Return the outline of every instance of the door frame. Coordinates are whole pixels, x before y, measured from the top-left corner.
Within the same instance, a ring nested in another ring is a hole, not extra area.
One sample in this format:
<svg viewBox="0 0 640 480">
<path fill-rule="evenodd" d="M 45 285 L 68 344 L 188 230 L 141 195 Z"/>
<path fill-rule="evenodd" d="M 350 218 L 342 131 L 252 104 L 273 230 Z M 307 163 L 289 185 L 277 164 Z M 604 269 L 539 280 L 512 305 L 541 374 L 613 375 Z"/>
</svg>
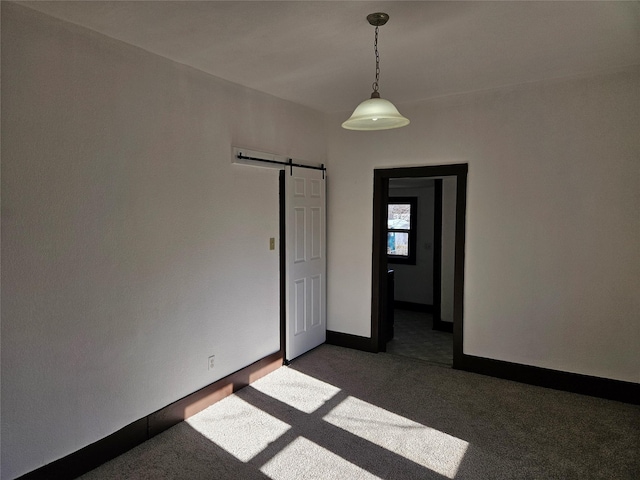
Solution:
<svg viewBox="0 0 640 480">
<path fill-rule="evenodd" d="M 433 310 L 433 329 L 441 331 L 452 332 L 452 323 L 442 321 L 441 316 L 441 308 L 442 280 L 441 276 L 442 272 L 442 217 L 443 195 L 443 179 L 434 179 L 434 221 L 433 230 L 434 234 L 433 251 L 433 278 L 432 282 Z"/>
<path fill-rule="evenodd" d="M 285 178 L 285 170 L 280 170 L 279 174 L 279 267 L 280 307 L 280 353 L 282 356 L 284 366 L 290 364 L 286 359 L 286 220 L 286 201 Z"/>
<path fill-rule="evenodd" d="M 466 200 L 468 164 L 452 164 L 447 165 L 408 167 L 374 169 L 373 222 L 372 283 L 371 310 L 371 347 L 373 351 L 381 351 L 380 344 L 382 337 L 380 333 L 388 314 L 388 286 L 387 277 L 388 265 L 386 251 L 386 207 L 389 196 L 389 178 L 405 178 L 428 177 L 435 178 L 456 177 L 456 220 L 453 319 L 453 368 L 461 368 L 463 360 L 463 311 Z"/>
</svg>

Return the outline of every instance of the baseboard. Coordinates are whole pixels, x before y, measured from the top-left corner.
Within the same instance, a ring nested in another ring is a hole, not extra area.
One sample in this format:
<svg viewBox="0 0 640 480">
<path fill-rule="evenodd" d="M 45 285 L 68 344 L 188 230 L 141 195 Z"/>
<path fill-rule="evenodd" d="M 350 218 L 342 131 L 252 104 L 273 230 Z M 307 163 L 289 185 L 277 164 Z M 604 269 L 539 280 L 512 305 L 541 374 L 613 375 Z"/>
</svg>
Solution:
<svg viewBox="0 0 640 480">
<path fill-rule="evenodd" d="M 453 368 L 457 369 L 532 385 L 581 394 L 638 405 L 640 404 L 640 384 L 549 369 L 463 354 L 460 360 L 454 360 Z M 327 338 L 326 343 L 343 347 L 370 352 L 376 352 L 370 338 L 337 332 L 327 331 Z"/>
<path fill-rule="evenodd" d="M 22 476 L 17 480 L 71 480 L 92 470 L 184 420 L 282 366 L 283 360 L 282 352 L 276 352 L 169 405 L 128 425 L 120 430 L 84 448 Z"/>
<path fill-rule="evenodd" d="M 278 368 L 283 365 L 283 357 L 281 352 L 276 352 L 228 376 L 213 383 L 208 386 L 181 399 L 149 415 L 148 429 L 150 438 L 177 424 L 213 404 L 237 391 Z"/>
<path fill-rule="evenodd" d="M 640 405 L 640 384 L 549 369 L 463 354 L 460 360 L 454 359 L 453 368 L 457 369 L 532 385 L 586 395 L 633 404 Z M 370 338 L 337 332 L 327 331 L 327 338 L 326 343 L 343 347 L 370 352 L 377 352 Z"/>
<path fill-rule="evenodd" d="M 18 480 L 66 480 L 74 479 L 90 471 L 104 463 L 137 446 L 147 440 L 147 416 L 132 423 L 112 434 L 71 454 L 18 478 Z"/>
<path fill-rule="evenodd" d="M 586 395 L 633 404 L 640 405 L 640 384 L 549 369 L 463 354 L 461 361 L 454 363 L 454 368 L 471 372 L 528 384 Z"/>
<path fill-rule="evenodd" d="M 433 313 L 434 305 L 427 304 L 423 304 L 411 302 L 404 301 L 394 300 L 394 308 L 397 309 L 422 312 Z"/>
<path fill-rule="evenodd" d="M 373 344 L 371 337 L 364 337 L 340 332 L 330 331 L 328 329 L 326 337 L 326 343 L 329 344 L 347 348 L 369 352 L 377 352 L 377 350 Z"/>
</svg>

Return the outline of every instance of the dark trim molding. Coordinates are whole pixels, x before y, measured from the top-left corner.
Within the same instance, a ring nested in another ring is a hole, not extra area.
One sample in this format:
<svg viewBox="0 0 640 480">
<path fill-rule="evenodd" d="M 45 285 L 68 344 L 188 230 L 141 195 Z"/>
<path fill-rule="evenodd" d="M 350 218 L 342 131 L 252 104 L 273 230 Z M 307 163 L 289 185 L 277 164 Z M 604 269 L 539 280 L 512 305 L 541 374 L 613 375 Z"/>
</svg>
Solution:
<svg viewBox="0 0 640 480">
<path fill-rule="evenodd" d="M 389 177 L 381 174 L 379 170 L 374 170 L 373 215 L 372 267 L 371 323 L 371 346 L 376 353 L 379 348 L 379 334 L 380 328 L 388 314 L 387 310 L 388 286 L 387 276 L 388 270 L 388 262 L 386 242 L 386 213 L 385 208 L 388 203 Z"/>
<path fill-rule="evenodd" d="M 480 374 L 533 385 L 548 388 L 613 400 L 632 404 L 640 405 L 640 384 L 555 370 L 480 357 L 464 354 L 460 362 L 454 368 Z"/>
<path fill-rule="evenodd" d="M 457 181 L 456 186 L 456 209 L 455 252 L 454 277 L 453 321 L 453 367 L 464 355 L 463 351 L 464 285 L 465 243 L 466 237 L 466 205 L 467 177 L 468 165 L 464 164 L 456 177 Z"/>
<path fill-rule="evenodd" d="M 636 405 L 640 405 L 640 384 L 572 373 L 497 360 L 464 354 L 456 369 L 537 386 L 602 398 Z M 327 343 L 347 348 L 370 352 L 377 352 L 370 338 L 331 331 L 327 331 Z"/>
<path fill-rule="evenodd" d="M 394 300 L 394 305 L 395 309 L 421 312 L 432 313 L 434 310 L 434 306 L 427 304 L 422 304 L 413 302 Z"/>
<path fill-rule="evenodd" d="M 148 416 L 148 430 L 150 438 L 179 423 L 222 399 L 247 386 L 251 383 L 282 366 L 283 362 L 282 352 L 278 351 L 260 360 L 181 399 L 153 413 Z"/>
<path fill-rule="evenodd" d="M 280 300 L 280 348 L 283 358 L 286 359 L 286 211 L 285 170 L 280 170 L 279 173 L 279 263 Z"/>
<path fill-rule="evenodd" d="M 456 369 L 537 386 L 602 398 L 636 405 L 640 405 L 640 384 L 572 373 L 497 360 L 464 354 Z M 327 331 L 327 344 L 369 352 L 377 352 L 370 338 L 332 331 Z"/>
<path fill-rule="evenodd" d="M 377 353 L 377 340 L 374 344 L 372 338 L 359 336 L 345 333 L 327 330 L 326 341 L 327 344 L 369 352 Z"/>
<path fill-rule="evenodd" d="M 22 476 L 17 480 L 46 480 L 57 479 L 61 480 L 74 479 L 146 441 L 147 437 L 147 417 L 146 417 L 132 423 L 112 434 L 69 455 Z"/>
<path fill-rule="evenodd" d="M 433 308 L 433 318 L 435 323 L 441 322 L 441 293 L 442 239 L 442 221 L 443 183 L 443 179 L 434 179 L 434 195 L 433 238 L 433 273 L 432 286 Z"/>
<path fill-rule="evenodd" d="M 282 352 L 278 351 L 159 410 L 130 424 L 114 433 L 73 453 L 20 477 L 19 480 L 72 480 L 83 474 L 124 453 L 174 425 L 180 422 L 282 366 L 283 362 Z"/>
</svg>

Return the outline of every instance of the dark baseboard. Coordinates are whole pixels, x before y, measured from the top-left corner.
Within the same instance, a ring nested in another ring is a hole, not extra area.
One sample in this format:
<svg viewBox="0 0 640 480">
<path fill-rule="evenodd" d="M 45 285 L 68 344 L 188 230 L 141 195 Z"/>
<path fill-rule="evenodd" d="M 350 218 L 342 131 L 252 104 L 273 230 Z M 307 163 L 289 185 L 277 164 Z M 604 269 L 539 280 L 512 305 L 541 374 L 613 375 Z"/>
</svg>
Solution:
<svg viewBox="0 0 640 480">
<path fill-rule="evenodd" d="M 414 311 L 430 313 L 433 313 L 433 305 L 410 302 L 404 301 L 394 300 L 393 306 L 396 309 Z"/>
<path fill-rule="evenodd" d="M 463 354 L 460 361 L 454 360 L 453 368 L 480 374 L 533 385 L 633 404 L 640 405 L 640 384 L 543 368 Z M 343 347 L 370 352 L 376 352 L 370 338 L 337 332 L 327 331 L 327 339 L 326 343 Z"/>
<path fill-rule="evenodd" d="M 371 338 L 327 330 L 326 341 L 327 344 L 369 352 L 378 352 L 374 345 Z"/>
<path fill-rule="evenodd" d="M 581 394 L 638 405 L 640 405 L 640 384 L 549 369 L 463 354 L 461 361 L 454 363 L 454 368 L 471 372 L 533 385 Z"/>
<path fill-rule="evenodd" d="M 90 471 L 104 463 L 137 446 L 147 440 L 147 417 L 146 417 L 132 423 L 112 434 L 71 454 L 20 477 L 19 480 L 49 480 L 53 479 L 60 480 L 74 479 Z"/>
<path fill-rule="evenodd" d="M 133 448 L 165 430 L 184 420 L 282 366 L 283 362 L 282 352 L 276 352 L 165 407 L 128 425 L 120 430 L 71 454 L 24 475 L 18 480 L 72 480 Z"/>
<path fill-rule="evenodd" d="M 148 429 L 150 438 L 177 424 L 246 386 L 283 365 L 283 358 L 281 352 L 277 352 L 260 360 L 181 399 L 148 416 Z"/>
</svg>

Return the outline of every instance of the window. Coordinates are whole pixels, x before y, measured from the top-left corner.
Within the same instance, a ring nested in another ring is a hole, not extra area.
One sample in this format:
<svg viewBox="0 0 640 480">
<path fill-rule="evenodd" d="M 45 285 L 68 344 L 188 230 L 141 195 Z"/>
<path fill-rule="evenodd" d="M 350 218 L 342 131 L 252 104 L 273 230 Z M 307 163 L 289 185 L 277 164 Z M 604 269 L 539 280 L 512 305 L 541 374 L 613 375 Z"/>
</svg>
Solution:
<svg viewBox="0 0 640 480">
<path fill-rule="evenodd" d="M 387 254 L 389 263 L 416 264 L 416 223 L 417 197 L 391 197 L 388 204 L 387 227 Z"/>
</svg>

